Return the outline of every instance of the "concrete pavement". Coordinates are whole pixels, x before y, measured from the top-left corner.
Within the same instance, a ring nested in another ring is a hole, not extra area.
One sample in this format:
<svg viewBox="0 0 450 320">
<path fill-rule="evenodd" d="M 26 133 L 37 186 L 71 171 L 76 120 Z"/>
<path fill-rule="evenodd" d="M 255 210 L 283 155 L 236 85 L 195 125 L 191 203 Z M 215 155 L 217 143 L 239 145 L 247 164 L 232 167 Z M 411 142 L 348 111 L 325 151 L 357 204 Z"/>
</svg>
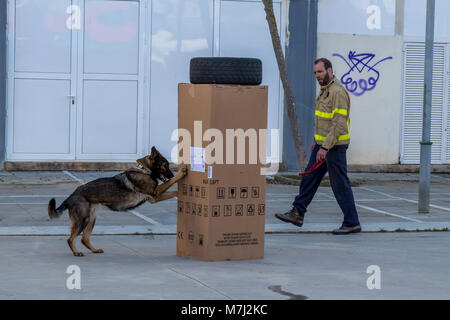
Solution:
<svg viewBox="0 0 450 320">
<path fill-rule="evenodd" d="M 75 257 L 70 254 L 64 237 L 56 236 L 0 237 L 0 249 L 2 260 L 0 267 L 0 299 L 144 299 L 231 300 L 326 299 L 450 299 L 448 267 L 450 263 L 450 232 L 435 232 L 431 233 L 370 233 L 345 236 L 333 236 L 329 234 L 272 234 L 265 236 L 265 259 L 233 261 L 205 262 L 176 256 L 176 239 L 173 235 L 150 236 L 92 236 L 92 243 L 106 251 L 102 254 L 86 253 L 85 257 Z M 368 268 L 374 265 L 379 267 L 380 289 L 369 289 L 367 283 L 373 272 L 368 273 Z M 68 289 L 67 282 L 73 273 L 68 268 L 74 265 L 79 267 L 80 289 Z"/>
<path fill-rule="evenodd" d="M 442 230 L 450 227 L 450 174 L 432 174 L 430 214 L 417 214 L 418 184 L 418 174 L 372 174 L 350 173 L 356 204 L 364 232 L 391 231 Z M 60 203 L 81 183 L 100 177 L 111 176 L 116 172 L 0 172 L 0 235 L 60 235 L 68 233 L 68 214 L 63 215 L 61 219 L 50 221 L 47 214 L 47 203 L 53 196 Z M 298 186 L 280 184 L 279 180 L 269 177 L 266 192 L 266 232 L 329 232 L 341 224 L 342 214 L 326 179 L 308 209 L 303 227 L 299 228 L 293 225 L 284 223 L 274 217 L 274 213 L 287 211 L 298 192 Z M 94 234 L 176 234 L 176 198 L 152 205 L 145 204 L 130 212 L 118 214 L 107 211 L 99 211 Z M 290 176 L 280 172 L 279 176 Z"/>
<path fill-rule="evenodd" d="M 92 243 L 104 250 L 104 254 L 92 254 L 78 242 L 78 247 L 86 255 L 80 258 L 72 256 L 65 240 L 70 230 L 67 213 L 57 220 L 50 220 L 47 215 L 47 205 L 50 198 L 55 197 L 58 204 L 82 182 L 86 182 L 100 176 L 111 176 L 116 172 L 0 172 L 0 291 L 0 299 L 238 299 L 450 299 L 450 290 L 448 268 L 450 264 L 449 232 L 400 232 L 405 231 L 437 231 L 450 229 L 450 179 L 446 174 L 433 175 L 431 187 L 431 212 L 425 215 L 417 213 L 417 184 L 415 174 L 400 174 L 389 182 L 387 174 L 350 176 L 363 232 L 347 236 L 333 236 L 329 232 L 341 224 L 342 215 L 330 188 L 324 184 L 311 204 L 302 229 L 274 218 L 274 213 L 288 210 L 298 190 L 298 186 L 277 184 L 277 180 L 267 184 L 265 258 L 258 260 L 203 262 L 176 256 L 176 199 L 151 205 L 147 203 L 131 212 L 98 211 Z M 72 265 L 79 266 L 81 274 L 81 289 L 67 289 L 67 281 L 70 276 L 66 269 Z M 369 289 L 370 266 L 378 266 L 381 278 L 381 289 Z"/>
</svg>

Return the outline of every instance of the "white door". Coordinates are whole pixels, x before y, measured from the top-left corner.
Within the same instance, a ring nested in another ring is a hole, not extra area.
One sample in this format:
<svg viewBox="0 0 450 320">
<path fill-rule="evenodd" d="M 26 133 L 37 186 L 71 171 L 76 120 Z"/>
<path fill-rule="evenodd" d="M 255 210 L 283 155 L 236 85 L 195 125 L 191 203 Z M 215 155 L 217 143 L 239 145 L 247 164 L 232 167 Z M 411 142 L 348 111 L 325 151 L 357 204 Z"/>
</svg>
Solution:
<svg viewBox="0 0 450 320">
<path fill-rule="evenodd" d="M 119 160 L 134 160 L 147 150 L 142 144 L 144 73 L 144 55 L 145 1 L 115 0 L 85 0 L 80 2 L 80 7 L 82 14 L 82 27 L 79 33 L 78 46 L 78 89 L 77 136 L 76 153 L 78 159 Z"/>
<path fill-rule="evenodd" d="M 70 98 L 75 90 L 75 66 L 76 60 L 71 58 L 77 55 L 75 49 L 76 37 L 73 30 L 66 27 L 66 11 L 72 4 L 72 0 L 42 0 L 38 1 L 13 1 L 9 2 L 8 25 L 8 64 L 7 159 L 73 159 L 75 151 L 75 106 Z"/>
<path fill-rule="evenodd" d="M 107 160 L 134 160 L 146 151 L 142 144 L 144 72 L 143 61 L 144 50 L 145 0 L 47 0 L 31 1 L 13 0 L 9 3 L 8 40 L 9 56 L 8 85 L 8 149 L 7 160 L 33 159 L 52 160 L 60 159 Z"/>
</svg>

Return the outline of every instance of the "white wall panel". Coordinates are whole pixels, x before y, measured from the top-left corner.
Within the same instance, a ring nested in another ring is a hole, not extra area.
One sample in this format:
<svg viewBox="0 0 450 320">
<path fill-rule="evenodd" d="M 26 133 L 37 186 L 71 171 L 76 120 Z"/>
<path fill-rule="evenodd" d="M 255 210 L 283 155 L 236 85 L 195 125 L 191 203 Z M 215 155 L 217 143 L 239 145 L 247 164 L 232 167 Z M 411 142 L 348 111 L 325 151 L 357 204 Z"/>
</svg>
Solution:
<svg viewBox="0 0 450 320">
<path fill-rule="evenodd" d="M 85 80 L 83 90 L 84 94 L 83 105 L 82 136 L 82 154 L 137 154 L 137 139 L 138 105 L 137 100 L 138 94 L 137 85 L 137 81 L 103 81 Z"/>
<path fill-rule="evenodd" d="M 111 1 L 99 0 L 97 1 L 87 1 L 85 7 L 84 50 L 85 54 L 84 61 L 84 73 L 138 74 L 139 50 L 139 2 L 131 1 Z"/>
<path fill-rule="evenodd" d="M 14 119 L 13 123 L 14 133 L 13 152 L 17 153 L 52 154 L 70 154 L 70 125 L 71 121 L 70 116 L 71 105 L 67 97 L 70 92 L 70 80 L 22 79 L 15 79 L 14 112 Z"/>
<path fill-rule="evenodd" d="M 71 30 L 67 28 L 66 21 L 69 16 L 66 11 L 73 2 L 69 0 L 42 0 L 38 1 L 15 1 L 15 71 L 22 72 L 71 73 Z"/>
<path fill-rule="evenodd" d="M 404 23 L 404 36 L 406 41 L 425 41 L 426 13 L 426 0 L 405 0 Z M 435 42 L 450 42 L 450 1 L 446 0 L 435 0 L 435 15 L 434 38 Z"/>
<path fill-rule="evenodd" d="M 318 33 L 336 33 L 366 35 L 394 35 L 395 31 L 395 22 L 396 0 L 371 1 L 372 0 L 319 0 L 318 5 Z"/>
</svg>

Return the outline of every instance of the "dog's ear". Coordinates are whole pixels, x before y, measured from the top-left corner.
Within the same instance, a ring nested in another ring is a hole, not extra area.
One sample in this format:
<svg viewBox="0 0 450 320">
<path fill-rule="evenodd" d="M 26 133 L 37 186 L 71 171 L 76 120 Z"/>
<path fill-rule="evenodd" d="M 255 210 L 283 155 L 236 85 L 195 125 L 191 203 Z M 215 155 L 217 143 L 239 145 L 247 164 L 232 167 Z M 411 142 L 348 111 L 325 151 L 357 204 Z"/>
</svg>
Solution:
<svg viewBox="0 0 450 320">
<path fill-rule="evenodd" d="M 160 155 L 159 151 L 153 146 L 151 149 L 151 154 L 154 158 L 158 156 L 159 155 Z"/>
</svg>

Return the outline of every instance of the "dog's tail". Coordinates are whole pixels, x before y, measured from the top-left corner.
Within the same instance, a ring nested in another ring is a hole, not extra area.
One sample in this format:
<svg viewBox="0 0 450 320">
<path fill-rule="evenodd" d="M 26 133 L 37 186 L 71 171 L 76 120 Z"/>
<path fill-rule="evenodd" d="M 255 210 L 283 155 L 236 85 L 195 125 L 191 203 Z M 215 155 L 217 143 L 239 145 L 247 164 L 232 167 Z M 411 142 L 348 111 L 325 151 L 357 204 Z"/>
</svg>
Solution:
<svg viewBox="0 0 450 320">
<path fill-rule="evenodd" d="M 53 198 L 49 201 L 48 208 L 48 213 L 50 218 L 53 219 L 58 218 L 62 215 L 63 211 L 67 209 L 64 202 L 57 208 L 56 207 L 56 202 L 54 198 Z"/>
</svg>

